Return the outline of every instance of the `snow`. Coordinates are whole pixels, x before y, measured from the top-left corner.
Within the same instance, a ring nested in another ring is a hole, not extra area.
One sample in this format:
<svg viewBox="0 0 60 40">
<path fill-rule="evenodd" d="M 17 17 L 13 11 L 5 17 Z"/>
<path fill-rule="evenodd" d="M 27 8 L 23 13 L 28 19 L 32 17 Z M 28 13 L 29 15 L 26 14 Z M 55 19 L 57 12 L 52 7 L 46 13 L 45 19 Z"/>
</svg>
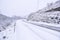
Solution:
<svg viewBox="0 0 60 40">
<path fill-rule="evenodd" d="M 42 24 L 45 25 L 43 24 L 55 27 L 60 27 L 60 24 L 55 24 L 43 22 L 39 21 L 41 22 L 31 21 L 24 20 L 24 21 L 37 24 L 38 25 Z"/>
<path fill-rule="evenodd" d="M 16 28 L 14 29 L 14 27 L 13 26 L 9 26 L 9 28 L 7 28 L 7 30 L 4 30 L 4 31 L 0 32 L 0 40 L 60 40 L 60 32 L 54 31 L 55 30 L 47 29 L 47 28 L 44 28 L 40 26 L 38 26 L 25 22 L 23 20 L 18 20 L 16 24 Z M 37 3 L 36 2 L 37 2 L 37 0 L 34 0 L 33 1 L 31 0 L 31 1 L 28 1 L 26 0 L 23 2 L 23 0 L 20 1 L 19 0 L 16 1 L 16 0 L 14 0 L 13 1 L 11 0 L 11 1 L 5 0 L 5 1 L 1 1 L 1 3 L 2 5 L 1 5 L 1 11 L 2 11 L 2 14 L 8 15 L 8 16 L 11 16 L 15 14 L 16 15 L 24 16 L 30 14 L 31 12 L 34 12 L 39 9 L 37 9 Z M 51 25 L 55 27 L 57 26 L 60 27 L 59 25 L 52 25 L 52 24 L 42 23 L 42 22 L 40 23 L 39 22 L 37 23 L 37 22 L 33 22 L 39 25 L 39 24 L 46 24 L 46 25 Z M 52 6 L 51 8 L 56 8 L 56 7 L 59 7 L 60 5 L 59 5 L 60 3 L 58 3 L 58 5 L 57 4 Z M 7 39 L 3 39 L 3 36 L 7 36 Z M 8 18 L 7 21 L 10 23 L 11 21 L 8 21 Z M 3 24 L 7 24 L 4 22 Z M 29 5 L 29 4 L 32 4 L 32 5 Z M 14 30 L 15 30 L 15 33 L 14 33 Z M 22 6 L 21 4 L 23 4 Z M 13 5 L 13 7 L 11 7 Z M 48 8 L 46 10 L 48 10 Z M 0 28 L 1 30 L 2 28 Z M 43 3 L 45 3 L 43 2 Z M 16 4 L 16 3 L 18 3 Z M 25 11 L 25 10 L 27 10 Z M 17 13 L 19 13 L 17 14 Z M 3 18 L 1 17 L 1 18 Z M 1 24 L 0 25 L 1 26 Z M 10 29 L 10 28 L 12 28 Z M 15 2 L 14 1 L 15 1 Z M 8 3 L 8 4 L 7 3 Z M 28 3 L 28 4 L 27 3 Z M 32 4 L 33 3 L 33 4 Z M 7 5 L 6 5 L 7 4 Z M 10 5 L 9 5 L 10 4 Z M 12 4 L 12 5 L 11 4 Z M 18 4 L 18 5 L 17 5 Z M 32 5 L 33 5 L 33 6 Z M 42 6 L 42 5 L 41 5 Z M 8 8 L 8 9 L 7 8 Z M 50 9 L 50 8 L 49 8 Z M 32 9 L 33 9 L 33 10 Z M 44 9 L 43 9 L 44 10 Z M 1 22 L 0 23 L 1 23 Z"/>
<path fill-rule="evenodd" d="M 11 23 L 13 24 L 4 31 L 0 32 L 0 40 L 60 40 L 60 32 L 52 30 L 46 28 L 40 27 L 42 26 L 37 26 L 24 21 L 24 19 L 20 19 L 22 20 L 18 20 L 16 21 L 15 32 L 14 31 L 14 26 L 13 28 L 14 23 Z M 6 36 L 6 39 L 3 39 L 3 36 Z"/>
<path fill-rule="evenodd" d="M 18 20 L 16 24 L 16 39 L 19 40 L 60 40 L 60 32 L 55 31 L 51 30 L 41 27 L 31 24 L 27 23 L 22 20 Z"/>
<path fill-rule="evenodd" d="M 7 28 L 7 29 L 1 32 L 0 33 L 0 40 L 15 40 L 15 35 L 14 30 L 14 26 L 13 25 L 15 24 L 11 23 L 13 24 L 8 27 Z M 2 38 L 5 36 L 7 38 Z"/>
</svg>

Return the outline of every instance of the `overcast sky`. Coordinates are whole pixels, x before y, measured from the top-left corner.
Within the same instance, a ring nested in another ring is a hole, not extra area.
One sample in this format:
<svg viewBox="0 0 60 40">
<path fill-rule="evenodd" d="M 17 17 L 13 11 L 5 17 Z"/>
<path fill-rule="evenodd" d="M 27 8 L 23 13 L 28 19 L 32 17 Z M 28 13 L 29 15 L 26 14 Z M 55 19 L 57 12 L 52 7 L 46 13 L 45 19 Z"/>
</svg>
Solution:
<svg viewBox="0 0 60 40">
<path fill-rule="evenodd" d="M 0 0 L 0 9 L 1 13 L 6 15 L 9 16 L 15 15 L 22 16 L 22 17 L 27 15 L 31 13 L 32 12 L 34 12 L 45 7 L 47 3 L 49 3 L 57 1 L 58 0 Z"/>
</svg>

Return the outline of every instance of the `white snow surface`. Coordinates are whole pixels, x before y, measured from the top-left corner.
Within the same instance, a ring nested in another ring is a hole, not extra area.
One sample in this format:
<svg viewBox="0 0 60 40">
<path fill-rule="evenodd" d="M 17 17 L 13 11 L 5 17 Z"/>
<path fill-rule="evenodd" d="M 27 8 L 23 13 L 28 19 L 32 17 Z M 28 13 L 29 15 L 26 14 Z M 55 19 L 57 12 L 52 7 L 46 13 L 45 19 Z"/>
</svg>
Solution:
<svg viewBox="0 0 60 40">
<path fill-rule="evenodd" d="M 40 25 L 40 24 L 47 25 L 55 27 L 60 27 L 60 24 L 55 24 L 43 22 L 39 21 L 41 22 L 32 21 L 28 21 L 28 22 L 33 23 Z M 26 21 L 25 19 L 24 21 Z"/>
<path fill-rule="evenodd" d="M 16 40 L 60 40 L 60 32 L 55 31 L 51 30 L 41 27 L 31 24 L 27 23 L 22 20 L 18 20 L 16 24 Z"/>
<path fill-rule="evenodd" d="M 0 40 L 16 40 L 16 36 L 14 32 L 14 23 L 11 23 L 13 24 L 8 27 L 7 28 L 7 29 L 1 32 L 0 33 Z M 7 38 L 2 38 L 5 36 Z"/>
<path fill-rule="evenodd" d="M 16 22 L 16 26 L 15 26 L 15 33 L 14 33 L 14 28 L 12 28 L 13 26 L 10 27 L 11 27 L 6 30 L 0 33 L 0 38 L 2 38 L 3 36 L 6 36 L 8 38 L 4 39 L 4 40 L 60 40 L 60 32 L 59 32 L 38 26 L 23 21 L 23 19 L 22 20 L 19 20 Z M 9 32 L 9 30 L 12 30 Z M 3 39 L 2 39 L 3 40 Z"/>
</svg>

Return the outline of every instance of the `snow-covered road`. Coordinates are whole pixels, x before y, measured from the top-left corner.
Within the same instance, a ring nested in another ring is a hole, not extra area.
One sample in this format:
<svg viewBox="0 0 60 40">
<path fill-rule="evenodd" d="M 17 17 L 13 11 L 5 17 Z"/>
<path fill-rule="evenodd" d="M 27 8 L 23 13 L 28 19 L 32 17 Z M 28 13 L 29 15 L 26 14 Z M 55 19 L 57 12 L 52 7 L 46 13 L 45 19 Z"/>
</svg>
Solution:
<svg viewBox="0 0 60 40">
<path fill-rule="evenodd" d="M 15 29 L 16 33 L 16 39 L 19 40 L 60 40 L 60 32 L 59 32 L 52 30 L 41 27 L 31 24 L 25 22 L 21 20 L 18 20 L 16 24 L 16 31 Z"/>
</svg>

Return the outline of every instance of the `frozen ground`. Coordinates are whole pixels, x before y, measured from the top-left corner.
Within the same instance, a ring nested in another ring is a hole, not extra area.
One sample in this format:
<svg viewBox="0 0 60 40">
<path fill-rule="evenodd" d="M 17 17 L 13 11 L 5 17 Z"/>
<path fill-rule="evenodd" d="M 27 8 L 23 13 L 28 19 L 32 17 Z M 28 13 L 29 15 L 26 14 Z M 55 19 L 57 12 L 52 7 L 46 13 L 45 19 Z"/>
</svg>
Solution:
<svg viewBox="0 0 60 40">
<path fill-rule="evenodd" d="M 27 23 L 22 20 L 18 20 L 16 24 L 16 31 L 15 29 L 16 33 L 15 31 L 16 35 L 16 40 L 60 40 L 60 32 L 59 32 L 45 28 L 41 27 L 31 24 Z"/>
<path fill-rule="evenodd" d="M 33 24 L 23 21 L 23 19 L 20 20 L 19 19 L 16 23 L 15 29 L 13 27 L 13 22 L 12 24 L 9 29 L 8 27 L 7 30 L 6 30 L 2 32 L 0 32 L 0 40 L 60 40 L 60 32 L 56 31 L 46 28 L 45 28 L 41 26 L 37 26 L 38 24 L 39 23 L 35 24 L 37 25 Z M 6 36 L 6 39 L 3 39 L 3 36 Z M 15 34 L 14 31 L 15 30 Z M 46 27 L 46 26 L 45 25 L 45 27 Z"/>
<path fill-rule="evenodd" d="M 6 30 L 0 32 L 0 40 L 15 40 L 16 37 L 14 31 L 14 23 L 11 24 L 13 25 L 8 26 Z"/>
</svg>

